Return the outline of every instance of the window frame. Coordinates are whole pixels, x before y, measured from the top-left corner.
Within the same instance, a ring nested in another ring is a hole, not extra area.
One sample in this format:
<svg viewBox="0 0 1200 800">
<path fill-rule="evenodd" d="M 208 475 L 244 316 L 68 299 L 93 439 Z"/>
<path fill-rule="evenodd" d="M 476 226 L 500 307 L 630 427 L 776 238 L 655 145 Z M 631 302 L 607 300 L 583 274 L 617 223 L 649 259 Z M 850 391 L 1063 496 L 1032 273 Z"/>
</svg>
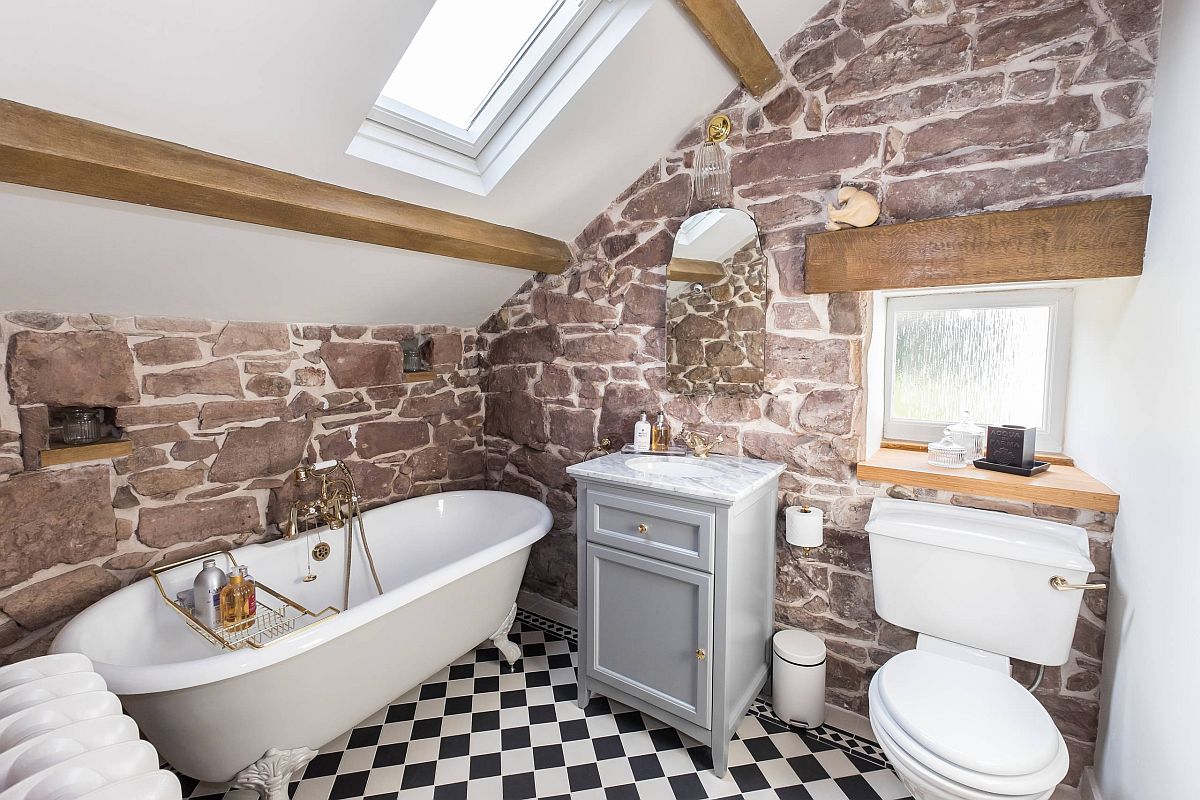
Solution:
<svg viewBox="0 0 1200 800">
<path fill-rule="evenodd" d="M 367 116 L 368 120 L 472 159 L 479 156 L 597 8 L 607 0 L 559 0 L 509 64 L 476 111 L 468 128 L 459 127 L 381 94 Z"/>
<path fill-rule="evenodd" d="M 1050 311 L 1047 360 L 1044 377 L 1046 389 L 1043 407 L 1044 424 L 1037 432 L 1037 447 L 1040 452 L 1061 453 L 1064 446 L 1073 312 L 1074 290 L 1069 287 L 1050 288 L 1020 288 L 976 289 L 918 293 L 885 293 L 884 336 L 882 436 L 884 440 L 931 442 L 941 438 L 943 427 L 956 421 L 931 421 L 894 418 L 892 414 L 892 389 L 894 377 L 895 320 L 897 312 L 995 308 L 1048 307 Z M 988 421 L 976 420 L 981 425 Z"/>
</svg>

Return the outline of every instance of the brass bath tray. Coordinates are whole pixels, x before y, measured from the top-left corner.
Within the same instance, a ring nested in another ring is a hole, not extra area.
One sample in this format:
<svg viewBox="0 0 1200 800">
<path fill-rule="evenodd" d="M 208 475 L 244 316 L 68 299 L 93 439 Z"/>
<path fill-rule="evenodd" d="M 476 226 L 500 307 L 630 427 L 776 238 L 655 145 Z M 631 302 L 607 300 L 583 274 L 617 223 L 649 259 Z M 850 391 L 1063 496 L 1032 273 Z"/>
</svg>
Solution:
<svg viewBox="0 0 1200 800">
<path fill-rule="evenodd" d="M 150 573 L 164 602 L 180 615 L 191 629 L 211 643 L 232 651 L 247 646 L 257 649 L 285 639 L 304 629 L 332 618 L 340 611 L 331 605 L 320 611 L 311 610 L 262 583 L 255 581 L 256 593 L 256 614 L 252 620 L 243 620 L 228 626 L 212 628 L 195 618 L 190 610 L 176 599 L 169 597 L 160 577 L 163 573 L 208 559 L 224 557 L 233 570 L 238 567 L 236 559 L 228 551 L 216 551 L 151 569 Z"/>
</svg>

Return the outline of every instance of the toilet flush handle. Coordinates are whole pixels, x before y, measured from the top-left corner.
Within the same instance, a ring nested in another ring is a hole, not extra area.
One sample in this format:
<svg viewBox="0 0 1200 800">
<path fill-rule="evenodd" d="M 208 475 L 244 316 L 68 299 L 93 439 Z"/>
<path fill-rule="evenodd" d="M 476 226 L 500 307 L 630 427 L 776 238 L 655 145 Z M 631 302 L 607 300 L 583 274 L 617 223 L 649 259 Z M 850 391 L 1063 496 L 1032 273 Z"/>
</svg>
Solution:
<svg viewBox="0 0 1200 800">
<path fill-rule="evenodd" d="M 1106 583 L 1095 583 L 1075 584 L 1069 583 L 1065 577 L 1061 576 L 1054 576 L 1049 579 L 1049 583 L 1052 588 L 1059 591 L 1086 590 L 1104 589 L 1108 587 Z"/>
</svg>

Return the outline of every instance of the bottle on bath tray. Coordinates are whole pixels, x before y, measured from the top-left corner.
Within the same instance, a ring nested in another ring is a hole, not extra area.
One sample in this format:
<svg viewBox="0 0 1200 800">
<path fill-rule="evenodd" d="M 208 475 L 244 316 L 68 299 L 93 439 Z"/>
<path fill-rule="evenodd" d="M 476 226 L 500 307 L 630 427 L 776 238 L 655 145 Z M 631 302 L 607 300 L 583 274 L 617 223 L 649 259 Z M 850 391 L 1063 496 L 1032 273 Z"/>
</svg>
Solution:
<svg viewBox="0 0 1200 800">
<path fill-rule="evenodd" d="M 248 578 L 246 566 L 239 566 L 236 572 L 230 575 L 228 584 L 220 592 L 220 605 L 221 627 L 229 630 L 238 631 L 244 630 L 253 624 L 256 607 L 254 582 Z"/>
<path fill-rule="evenodd" d="M 671 429 L 663 411 L 659 411 L 652 429 L 651 435 L 652 445 L 651 449 L 654 451 L 664 452 L 668 450 L 671 439 Z"/>
<path fill-rule="evenodd" d="M 642 412 L 639 420 L 634 427 L 634 439 L 633 441 L 634 449 L 640 452 L 647 452 L 651 450 L 652 446 L 652 436 L 651 431 L 652 427 L 646 412 Z"/>
<path fill-rule="evenodd" d="M 220 625 L 220 597 L 222 590 L 229 582 L 225 573 L 217 567 L 214 558 L 203 561 L 203 568 L 193 582 L 193 601 L 195 617 L 206 626 L 215 630 Z"/>
</svg>

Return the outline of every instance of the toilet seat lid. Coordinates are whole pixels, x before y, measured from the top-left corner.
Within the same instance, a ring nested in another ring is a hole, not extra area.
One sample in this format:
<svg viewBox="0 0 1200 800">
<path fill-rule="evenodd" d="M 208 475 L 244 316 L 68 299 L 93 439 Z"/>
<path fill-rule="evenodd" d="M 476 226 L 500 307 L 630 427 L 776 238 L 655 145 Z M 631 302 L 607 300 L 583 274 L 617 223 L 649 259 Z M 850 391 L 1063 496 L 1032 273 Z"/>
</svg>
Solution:
<svg viewBox="0 0 1200 800">
<path fill-rule="evenodd" d="M 1006 674 L 933 653 L 911 649 L 892 658 L 875 675 L 879 696 L 889 716 L 914 740 L 936 756 L 967 770 L 994 776 L 1028 776 L 1049 766 L 1059 753 L 1062 738 L 1051 718 L 1034 696 Z"/>
</svg>

